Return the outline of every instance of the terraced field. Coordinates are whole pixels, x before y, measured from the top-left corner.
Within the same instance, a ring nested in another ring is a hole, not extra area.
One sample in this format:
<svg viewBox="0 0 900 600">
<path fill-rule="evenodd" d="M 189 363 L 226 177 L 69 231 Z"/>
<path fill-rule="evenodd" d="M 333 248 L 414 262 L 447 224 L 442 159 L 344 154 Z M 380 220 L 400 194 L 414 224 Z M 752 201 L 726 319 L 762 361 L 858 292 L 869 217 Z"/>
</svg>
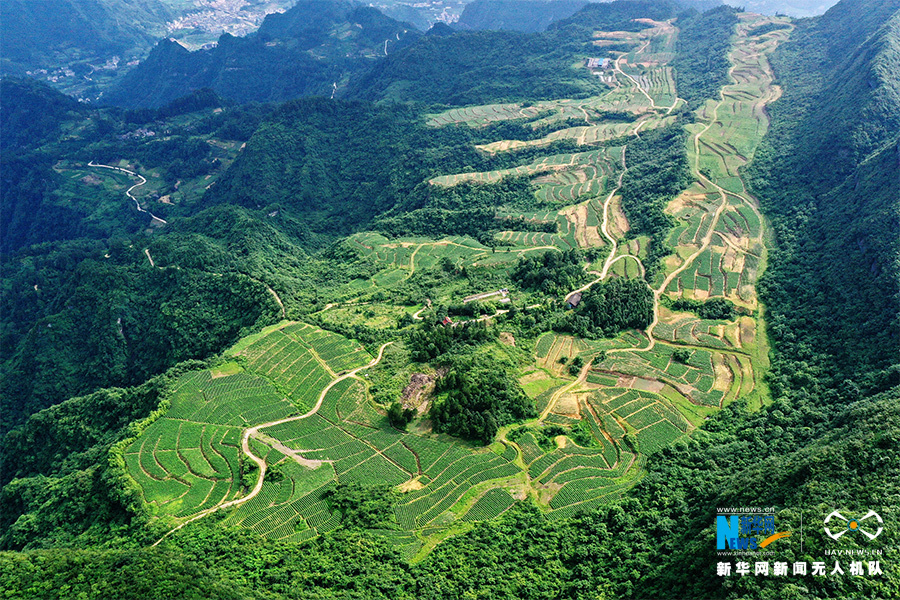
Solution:
<svg viewBox="0 0 900 600">
<path fill-rule="evenodd" d="M 241 495 L 240 441 L 242 430 L 251 425 L 288 418 L 314 405 L 320 391 L 336 377 L 335 373 L 366 365 L 372 358 L 362 347 L 330 332 L 299 323 L 283 325 L 244 339 L 227 354 L 240 359 L 213 369 L 188 374 L 180 378 L 175 386 L 170 409 L 127 448 L 125 456 L 130 473 L 141 488 L 145 499 L 159 515 L 169 515 L 177 519 L 188 518 Z M 285 458 L 274 450 L 268 460 Z"/>
<path fill-rule="evenodd" d="M 675 117 L 649 115 L 633 123 L 611 122 L 572 127 L 552 132 L 541 138 L 527 141 L 515 140 L 504 140 L 476 146 L 479 150 L 490 153 L 504 152 L 526 148 L 546 146 L 556 141 L 570 140 L 581 146 L 596 144 L 631 135 L 639 128 L 643 131 L 667 126 L 675 122 Z"/>
<path fill-rule="evenodd" d="M 509 508 L 514 501 L 497 502 L 497 491 L 485 499 L 463 498 L 475 488 L 486 490 L 521 473 L 511 456 L 475 448 L 447 436 L 417 436 L 390 427 L 382 410 L 371 403 L 364 380 L 355 371 L 375 361 L 361 346 L 337 335 L 306 324 L 285 322 L 241 341 L 227 353 L 239 361 L 182 376 L 176 384 L 169 411 L 151 425 L 125 450 L 127 469 L 157 516 L 182 525 L 229 504 L 225 525 L 245 527 L 273 540 L 304 541 L 338 526 L 340 515 L 332 510 L 324 495 L 338 483 L 359 482 L 369 485 L 408 485 L 410 490 L 394 508 L 399 528 L 411 531 L 452 521 L 465 514 L 468 521 L 488 518 Z M 269 467 L 262 482 L 241 453 L 242 437 L 249 451 Z M 257 481 L 258 491 L 249 491 L 249 481 Z M 338 377 L 349 369 L 352 376 Z M 419 544 L 412 536 L 407 543 Z"/>
<path fill-rule="evenodd" d="M 556 202 L 562 204 L 571 204 L 583 195 L 595 196 L 603 193 L 610 179 L 614 180 L 622 159 L 622 147 L 604 147 L 596 150 L 571 154 L 559 154 L 539 159 L 530 164 L 514 168 L 485 172 L 475 172 L 441 176 L 429 181 L 434 185 L 451 186 L 468 181 L 487 183 L 494 183 L 510 176 L 535 176 L 533 181 L 538 187 L 537 197 L 547 202 Z"/>
<path fill-rule="evenodd" d="M 442 126 L 454 124 L 466 124 L 472 126 L 484 125 L 498 121 L 533 117 L 541 113 L 543 109 L 541 105 L 525 107 L 514 104 L 498 104 L 459 108 L 452 109 L 442 113 L 432 115 L 427 124 L 434 126 Z"/>
<path fill-rule="evenodd" d="M 697 112 L 687 149 L 696 181 L 666 208 L 676 222 L 667 241 L 672 252 L 649 286 L 655 298 L 654 321 L 647 330 L 594 341 L 546 332 L 534 342 L 535 362 L 522 370 L 521 383 L 541 415 L 528 423 L 502 428 L 494 444 L 483 449 L 419 428 L 409 433 L 390 428 L 382 408 L 373 403 L 366 370 L 379 361 L 360 344 L 308 324 L 285 322 L 239 341 L 216 368 L 184 375 L 175 384 L 169 411 L 150 426 L 125 451 L 127 467 L 155 516 L 177 528 L 221 509 L 225 525 L 248 528 L 271 540 L 305 541 L 339 526 L 340 518 L 328 502 L 327 493 L 341 482 L 390 485 L 402 495 L 393 507 L 394 528 L 381 532 L 410 557 L 428 549 L 443 530 L 497 517 L 525 498 L 535 502 L 552 518 L 562 518 L 603 503 L 625 491 L 642 476 L 645 457 L 686 436 L 722 406 L 739 398 L 765 402 L 766 344 L 754 285 L 765 266 L 765 225 L 754 199 L 745 192 L 737 168 L 749 159 L 766 127 L 764 105 L 778 95 L 765 57 L 790 31 L 778 30 L 762 36 L 748 35 L 752 27 L 779 19 L 742 15 L 731 54 L 733 83 Z M 671 24 L 648 22 L 644 32 L 597 34 L 597 45 L 627 42 L 632 47 L 613 62 L 609 94 L 594 99 L 549 101 L 525 108 L 512 104 L 456 109 L 432 117 L 431 125 L 466 124 L 473 127 L 500 120 L 541 117 L 537 124 L 582 117 L 586 125 L 555 131 L 553 139 L 577 139 L 586 151 L 543 158 L 511 170 L 447 175 L 430 180 L 432 185 L 451 186 L 464 181 L 494 182 L 508 176 L 530 176 L 544 205 L 531 213 L 498 206 L 497 218 L 556 224 L 556 232 L 501 231 L 496 238 L 512 245 L 499 251 L 466 237 L 391 239 L 373 232 L 357 233 L 343 242 L 374 266 L 371 276 L 344 284 L 320 316 L 332 311 L 345 325 L 366 301 L 370 317 L 390 327 L 408 308 L 378 303 L 376 293 L 405 285 L 420 271 L 511 267 L 522 254 L 552 248 L 604 248 L 608 251 L 588 267 L 594 283 L 612 277 L 644 278 L 648 239 L 631 236 L 617 193 L 627 167 L 625 150 L 631 136 L 674 119 L 670 114 L 679 104 L 670 69 L 675 31 Z M 716 297 L 730 299 L 742 312 L 733 320 L 711 320 L 669 309 L 664 297 L 703 300 Z M 630 112 L 636 120 L 599 122 L 599 111 Z M 504 152 L 516 144 L 500 139 L 483 151 Z M 622 145 L 596 145 L 612 136 L 622 137 Z M 460 287 L 459 299 L 474 292 Z"/>
<path fill-rule="evenodd" d="M 582 449 L 570 439 L 558 439 L 556 449 L 543 448 L 527 435 L 514 442 L 501 438 L 516 454 L 516 463 L 527 472 L 524 490 L 552 515 L 564 516 L 606 501 L 640 478 L 642 458 L 689 434 L 711 414 L 737 397 L 764 403 L 765 340 L 759 329 L 755 284 L 765 264 L 764 224 L 754 199 L 746 194 L 736 169 L 749 159 L 766 126 L 763 106 L 777 96 L 765 56 L 790 32 L 784 29 L 761 36 L 749 36 L 750 28 L 775 19 L 743 14 L 731 54 L 733 84 L 724 87 L 719 101 L 710 101 L 698 111 L 688 149 L 696 181 L 666 209 L 676 221 L 668 240 L 673 253 L 649 284 L 657 301 L 655 320 L 647 332 L 630 332 L 613 339 L 589 341 L 549 333 L 537 340 L 535 365 L 521 380 L 533 393 L 541 418 L 529 426 L 587 426 L 596 445 Z M 498 216 L 557 224 L 557 233 L 501 231 L 496 239 L 515 245 L 511 256 L 536 248 L 610 248 L 602 267 L 596 266 L 597 281 L 610 277 L 644 278 L 647 238 L 626 238 L 629 228 L 616 195 L 618 177 L 626 167 L 622 145 L 601 154 L 593 151 L 555 157 L 510 170 L 445 176 L 431 181 L 436 185 L 454 185 L 462 181 L 497 181 L 507 175 L 533 175 L 541 200 L 564 203 L 565 208 L 532 213 L 498 210 Z M 648 23 L 648 29 L 637 33 L 597 34 L 596 44 L 629 42 L 633 48 L 613 62 L 614 84 L 607 96 L 581 101 L 543 103 L 535 108 L 548 114 L 540 122 L 582 116 L 586 126 L 564 129 L 534 142 L 498 141 L 480 148 L 487 152 L 503 152 L 525 144 L 534 145 L 565 137 L 589 144 L 597 141 L 584 133 L 594 127 L 625 136 L 668 122 L 670 112 L 679 105 L 668 63 L 673 55 L 674 31 L 669 23 Z M 670 311 L 660 304 L 661 297 L 694 299 L 727 298 L 747 312 L 733 321 L 703 320 L 692 314 Z M 590 122 L 591 110 L 628 111 L 641 116 L 632 124 Z M 595 172 L 586 170 L 602 157 L 606 164 L 601 186 L 590 187 Z M 455 256 L 460 265 L 490 260 L 488 253 L 475 254 Z M 587 364 L 573 381 L 566 364 L 577 356 Z M 477 122 L 456 112 L 455 122 L 477 126 Z M 508 105 L 509 118 L 523 117 Z M 494 121 L 503 117 L 495 110 Z"/>
<path fill-rule="evenodd" d="M 171 400 L 172 406 L 165 416 L 153 423 L 126 451 L 125 457 L 129 472 L 142 489 L 144 498 L 156 514 L 184 518 L 240 495 L 239 449 L 241 429 L 251 423 L 286 417 L 297 411 L 297 406 L 281 396 L 273 385 L 264 378 L 244 372 L 224 377 L 214 377 L 210 370 L 183 376 L 178 382 Z"/>
<path fill-rule="evenodd" d="M 757 403 L 767 401 L 762 375 L 767 365 L 765 339 L 760 327 L 755 284 L 765 264 L 764 223 L 754 199 L 745 193 L 737 168 L 750 158 L 767 125 L 763 106 L 777 96 L 765 56 L 790 32 L 784 29 L 761 36 L 749 36 L 750 28 L 775 19 L 742 14 L 731 56 L 733 84 L 723 87 L 720 102 L 709 101 L 698 113 L 688 151 L 697 181 L 666 209 L 677 221 L 667 241 L 673 252 L 653 281 L 649 283 L 657 301 L 654 321 L 645 334 L 629 333 L 614 339 L 587 341 L 547 332 L 537 340 L 535 369 L 522 379 L 537 390 L 542 379 L 549 383 L 569 379 L 569 384 L 556 385 L 535 396 L 541 417 L 529 427 L 588 425 L 595 448 L 580 448 L 570 439 L 558 440 L 555 450 L 542 449 L 531 434 L 518 438 L 515 445 L 541 503 L 545 502 L 551 516 L 564 516 L 605 501 L 639 478 L 642 456 L 656 452 L 688 434 L 719 408 L 740 397 Z M 591 244 L 612 246 L 597 281 L 613 276 L 643 278 L 645 249 L 641 238 L 622 240 L 627 227 L 612 195 L 599 207 L 586 202 L 583 206 L 599 216 L 602 239 Z M 659 112 L 676 104 L 658 71 L 652 76 L 636 66 L 657 66 L 646 50 L 663 50 L 661 35 L 648 40 L 639 35 L 631 38 L 634 49 L 617 61 L 616 77 L 629 79 L 651 107 Z M 746 311 L 734 320 L 704 320 L 691 313 L 671 311 L 658 303 L 664 295 L 672 299 L 727 298 Z M 566 365 L 578 356 L 586 363 L 573 382 Z M 597 42 L 623 39 L 626 34 L 600 35 Z"/>
</svg>

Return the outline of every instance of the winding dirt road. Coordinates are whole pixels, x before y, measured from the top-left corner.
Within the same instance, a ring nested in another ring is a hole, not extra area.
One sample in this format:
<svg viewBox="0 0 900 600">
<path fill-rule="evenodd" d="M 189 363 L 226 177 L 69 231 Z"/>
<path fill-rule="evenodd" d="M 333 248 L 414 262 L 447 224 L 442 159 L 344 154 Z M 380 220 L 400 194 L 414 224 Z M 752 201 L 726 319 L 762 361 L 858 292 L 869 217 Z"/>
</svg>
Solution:
<svg viewBox="0 0 900 600">
<path fill-rule="evenodd" d="M 314 407 L 305 414 L 260 424 L 244 430 L 241 442 L 241 447 L 244 455 L 257 465 L 259 473 L 256 483 L 250 492 L 246 496 L 219 504 L 201 512 L 169 531 L 151 546 L 155 547 L 171 535 L 185 526 L 222 509 L 233 507 L 248 502 L 258 495 L 263 487 L 267 466 L 264 460 L 254 454 L 250 448 L 250 439 L 254 438 L 264 443 L 270 438 L 259 432 L 263 429 L 308 418 L 318 412 L 327 394 L 335 385 L 344 380 L 353 377 L 360 371 L 374 367 L 381 361 L 385 348 L 394 342 L 387 342 L 380 347 L 377 357 L 365 365 L 352 370 L 334 379 L 322 390 Z M 296 453 L 291 453 L 292 458 L 297 459 Z M 308 466 L 305 459 L 300 463 Z"/>
<path fill-rule="evenodd" d="M 703 252 L 709 248 L 713 239 L 717 234 L 715 230 L 723 213 L 727 207 L 729 195 L 739 199 L 751 209 L 762 224 L 763 218 L 752 198 L 747 194 L 736 194 L 725 189 L 700 172 L 700 139 L 719 121 L 718 114 L 720 107 L 726 102 L 725 87 L 739 83 L 733 74 L 737 66 L 733 60 L 727 74 L 732 83 L 725 86 L 719 90 L 719 101 L 715 106 L 708 123 L 693 136 L 694 158 L 692 170 L 696 180 L 717 191 L 721 201 L 712 216 L 712 221 L 697 250 L 684 260 L 682 264 L 666 276 L 658 288 L 653 288 L 647 284 L 653 294 L 653 319 L 645 331 L 649 342 L 647 346 L 615 349 L 609 350 L 607 354 L 629 352 L 647 352 L 655 347 L 656 339 L 652 333 L 659 321 L 659 310 L 660 298 L 671 282 L 692 265 Z M 617 186 L 604 202 L 603 221 L 601 227 L 602 232 L 611 245 L 611 249 L 599 278 L 565 296 L 567 301 L 574 293 L 584 291 L 608 277 L 610 267 L 617 261 L 628 257 L 632 258 L 638 263 L 643 277 L 647 273 L 641 259 L 632 255 L 616 255 L 618 244 L 608 230 L 609 219 L 608 210 L 611 199 L 621 186 L 623 171 Z M 619 68 L 621 57 L 615 63 L 616 69 L 631 81 L 650 100 L 652 108 L 661 110 L 641 88 L 633 78 Z M 759 103 L 765 103 L 778 95 L 769 94 L 759 99 Z M 762 227 L 756 240 L 761 243 L 764 235 Z M 764 72 L 769 85 L 773 84 L 770 75 Z M 667 115 L 678 102 L 677 97 L 674 105 L 667 110 Z M 738 248 L 734 248 L 742 253 L 748 251 Z"/>
<path fill-rule="evenodd" d="M 141 175 L 132 171 L 119 167 L 95 163 L 91 160 L 87 166 L 98 168 L 104 168 L 119 171 L 140 179 L 138 183 L 131 186 L 125 193 L 135 204 L 137 210 L 150 216 L 152 221 L 156 221 L 162 224 L 167 224 L 165 220 L 142 208 L 138 200 L 131 193 L 134 189 L 147 183 L 147 180 Z"/>
</svg>

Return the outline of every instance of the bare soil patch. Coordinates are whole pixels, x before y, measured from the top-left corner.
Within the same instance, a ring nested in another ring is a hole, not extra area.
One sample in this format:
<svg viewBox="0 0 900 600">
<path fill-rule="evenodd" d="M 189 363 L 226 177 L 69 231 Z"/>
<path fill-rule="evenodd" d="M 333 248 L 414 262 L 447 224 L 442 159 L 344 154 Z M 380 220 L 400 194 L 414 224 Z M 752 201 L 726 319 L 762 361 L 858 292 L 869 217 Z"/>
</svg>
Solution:
<svg viewBox="0 0 900 600">
<path fill-rule="evenodd" d="M 401 396 L 404 408 L 420 408 L 424 401 L 430 395 L 433 390 L 436 377 L 421 373 L 413 373 L 410 377 L 410 382 L 403 390 Z"/>
<path fill-rule="evenodd" d="M 515 347 L 516 344 L 514 336 L 508 332 L 501 332 L 499 336 L 499 340 L 502 344 Z"/>
<path fill-rule="evenodd" d="M 426 486 L 420 482 L 418 476 L 401 484 L 396 488 L 398 492 L 405 493 L 422 489 Z"/>
<path fill-rule="evenodd" d="M 630 230 L 630 226 L 621 206 L 621 198 L 615 195 L 610 202 L 608 212 L 611 227 L 608 227 L 609 233 L 615 238 L 619 238 L 623 236 Z"/>
<path fill-rule="evenodd" d="M 741 346 L 744 347 L 753 343 L 755 338 L 755 323 L 751 317 L 742 317 L 740 321 L 740 336 Z"/>
<path fill-rule="evenodd" d="M 636 377 L 632 385 L 632 389 L 657 393 L 661 392 L 665 385 L 663 382 L 657 380 L 653 380 Z"/>
<path fill-rule="evenodd" d="M 624 375 L 620 375 L 617 379 L 616 387 L 630 388 L 634 382 L 635 377 L 631 376 Z"/>
<path fill-rule="evenodd" d="M 726 365 L 724 355 L 720 354 L 714 354 L 713 356 L 715 377 L 713 388 L 714 390 L 725 391 L 729 390 L 733 381 L 733 371 Z"/>
<path fill-rule="evenodd" d="M 557 402 L 553 409 L 554 413 L 572 417 L 576 417 L 580 416 L 579 404 L 577 397 L 573 394 L 563 394 L 557 401 Z"/>
</svg>

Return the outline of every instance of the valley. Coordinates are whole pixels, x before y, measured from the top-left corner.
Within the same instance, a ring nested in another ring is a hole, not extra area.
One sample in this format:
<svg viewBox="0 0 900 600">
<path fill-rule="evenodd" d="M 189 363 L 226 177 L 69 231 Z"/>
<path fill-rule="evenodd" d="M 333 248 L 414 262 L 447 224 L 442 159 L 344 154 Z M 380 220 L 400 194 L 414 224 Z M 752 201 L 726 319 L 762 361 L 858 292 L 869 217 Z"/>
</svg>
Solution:
<svg viewBox="0 0 900 600">
<path fill-rule="evenodd" d="M 132 0 L 58 0 L 56 13 L 15 0 L 3 9 L 3 77 L 0 81 L 0 588 L 12 597 L 408 600 L 895 598 L 900 588 L 896 567 L 900 367 L 898 175 L 900 0 L 842 0 L 818 18 L 768 16 L 706 0 L 528 1 L 414 2 L 382 0 L 375 7 L 341 0 Z M 881 534 L 834 537 L 820 525 L 833 512 L 860 518 L 863 510 L 879 515 Z M 56 73 L 79 80 L 68 97 L 40 80 Z M 120 78 L 123 56 L 155 43 L 153 51 Z M 97 72 L 94 56 L 113 48 L 121 59 Z M 9 78 L 18 66 L 42 62 L 48 72 Z"/>
<path fill-rule="evenodd" d="M 224 524 L 248 528 L 272 540 L 304 541 L 337 527 L 340 518 L 327 506 L 327 492 L 337 484 L 387 485 L 404 489 L 393 507 L 397 528 L 381 532 L 409 558 L 420 560 L 448 530 L 459 533 L 529 497 L 552 519 L 565 518 L 617 498 L 643 476 L 646 456 L 685 438 L 715 412 L 739 397 L 757 408 L 770 401 L 764 383 L 767 349 L 755 284 L 765 265 L 765 225 L 755 200 L 744 190 L 737 167 L 749 159 L 767 127 L 762 107 L 777 96 L 766 57 L 790 33 L 787 28 L 756 36 L 752 30 L 779 20 L 743 14 L 729 55 L 731 83 L 698 111 L 686 148 L 694 182 L 665 207 L 676 223 L 665 242 L 671 254 L 646 283 L 653 295 L 653 319 L 648 328 L 597 341 L 547 332 L 515 350 L 521 386 L 535 401 L 538 418 L 501 428 L 496 441 L 483 450 L 431 432 L 426 419 L 406 433 L 385 423 L 384 408 L 373 403 L 368 376 L 389 346 L 381 345 L 376 358 L 337 335 L 287 320 L 239 343 L 225 355 L 239 360 L 179 379 L 168 412 L 125 449 L 124 457 L 145 501 L 162 521 L 176 522 L 175 531 L 220 509 L 229 509 Z M 490 184 L 506 177 L 531 177 L 548 209 L 539 214 L 499 210 L 498 216 L 556 225 L 557 234 L 499 230 L 500 252 L 467 237 L 435 239 L 356 234 L 346 242 L 376 264 L 376 274 L 337 289 L 332 303 L 319 313 L 323 324 L 348 318 L 346 310 L 365 306 L 364 326 L 389 327 L 381 313 L 434 319 L 428 305 L 407 308 L 382 304 L 377 296 L 446 261 L 456 269 L 509 270 L 522 256 L 554 250 L 600 251 L 579 294 L 610 278 L 645 278 L 648 236 L 630 236 L 619 193 L 627 169 L 628 144 L 655 128 L 670 127 L 679 103 L 667 65 L 677 30 L 668 23 L 650 22 L 637 34 L 597 33 L 595 39 L 628 39 L 634 49 L 615 60 L 615 79 L 606 95 L 585 100 L 457 109 L 431 118 L 431 127 L 542 116 L 536 127 L 614 110 L 636 118 L 613 135 L 600 133 L 612 125 L 595 116 L 588 124 L 559 129 L 547 137 L 570 140 L 586 151 L 550 155 L 515 169 L 446 175 L 430 180 L 429 185 L 451 187 L 466 181 Z M 722 297 L 738 308 L 732 319 L 706 319 L 671 307 L 680 300 L 704 301 Z M 503 139 L 480 147 L 483 152 L 513 152 L 516 143 Z M 432 302 L 449 302 L 460 293 L 452 287 L 432 290 Z M 590 147 L 609 138 L 622 139 L 623 145 Z M 501 332 L 506 314 L 498 302 L 496 318 Z M 532 302 L 514 291 L 512 303 Z M 490 352 L 510 353 L 497 341 Z M 542 311 L 540 302 L 523 310 Z M 573 375 L 566 363 L 579 364 Z"/>
</svg>

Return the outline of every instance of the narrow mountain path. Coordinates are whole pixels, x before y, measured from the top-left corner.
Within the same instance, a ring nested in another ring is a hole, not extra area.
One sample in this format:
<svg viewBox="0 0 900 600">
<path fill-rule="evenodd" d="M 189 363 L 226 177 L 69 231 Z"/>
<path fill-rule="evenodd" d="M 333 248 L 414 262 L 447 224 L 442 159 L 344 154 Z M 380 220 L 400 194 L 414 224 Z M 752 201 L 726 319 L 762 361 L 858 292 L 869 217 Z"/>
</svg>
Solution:
<svg viewBox="0 0 900 600">
<path fill-rule="evenodd" d="M 259 424 L 244 430 L 241 442 L 241 447 L 245 456 L 255 463 L 259 471 L 256 483 L 250 492 L 243 497 L 222 503 L 201 512 L 169 531 L 150 547 L 155 547 L 168 537 L 188 524 L 214 513 L 222 509 L 229 508 L 243 504 L 251 500 L 259 494 L 263 487 L 267 466 L 264 460 L 254 454 L 250 448 L 250 439 L 254 438 L 264 443 L 268 437 L 260 433 L 260 430 L 282 424 L 305 419 L 317 413 L 321 406 L 328 392 L 336 385 L 343 380 L 356 377 L 358 372 L 376 366 L 382 359 L 385 348 L 394 342 L 387 342 L 380 347 L 377 357 L 365 365 L 349 371 L 343 375 L 334 379 L 322 390 L 314 407 L 305 414 Z M 296 461 L 296 456 L 292 456 Z"/>
<path fill-rule="evenodd" d="M 589 361 L 583 365 L 577 378 L 570 383 L 562 387 L 553 394 L 544 410 L 541 413 L 537 420 L 541 422 L 547 417 L 562 396 L 578 385 L 584 382 L 592 365 L 592 361 Z"/>
<path fill-rule="evenodd" d="M 255 278 L 245 273 L 240 273 L 245 276 L 251 280 L 264 286 L 269 294 L 271 295 L 278 305 L 280 309 L 281 318 L 284 319 L 286 318 L 286 310 L 283 302 L 279 295 L 270 285 L 265 282 Z"/>
<path fill-rule="evenodd" d="M 417 246 L 410 256 L 410 269 L 408 274 L 404 280 L 409 280 L 415 273 L 416 268 L 415 267 L 415 258 L 417 254 L 425 244 L 423 243 Z"/>
<path fill-rule="evenodd" d="M 276 291 L 264 282 L 259 281 L 266 287 L 267 290 L 273 297 L 280 308 L 282 318 L 286 318 L 286 312 L 285 307 L 280 297 Z"/>
</svg>

